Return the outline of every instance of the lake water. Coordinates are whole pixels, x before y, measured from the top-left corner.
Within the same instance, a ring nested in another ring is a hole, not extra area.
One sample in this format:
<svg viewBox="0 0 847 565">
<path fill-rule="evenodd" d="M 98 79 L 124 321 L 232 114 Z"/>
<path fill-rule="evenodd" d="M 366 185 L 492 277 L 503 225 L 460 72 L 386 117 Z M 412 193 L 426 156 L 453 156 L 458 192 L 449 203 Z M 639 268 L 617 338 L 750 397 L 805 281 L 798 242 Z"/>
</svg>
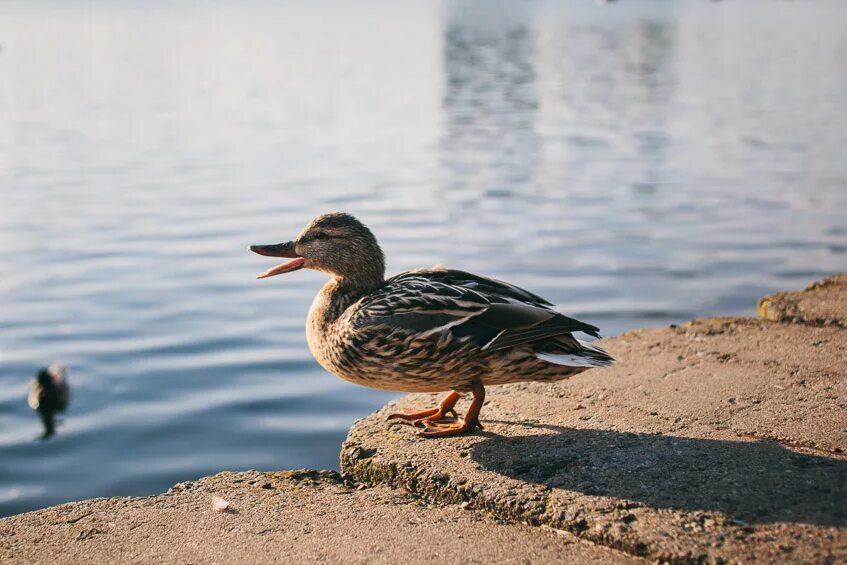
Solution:
<svg viewBox="0 0 847 565">
<path fill-rule="evenodd" d="M 386 250 L 390 272 L 440 263 L 509 280 L 545 296 L 567 312 L 615 334 L 638 326 L 659 326 L 708 315 L 753 314 L 758 297 L 847 268 L 847 1 L 703 1 L 539 2 L 27 2 L 0 2 L 0 516 L 84 497 L 157 493 L 177 482 L 224 470 L 337 466 L 338 447 L 352 423 L 394 396 L 357 387 L 328 375 L 310 358 L 304 335 L 306 310 L 324 278 L 308 271 L 260 281 L 253 278 L 271 263 L 246 251 L 247 244 L 289 240 L 314 214 L 331 210 L 351 211 L 372 227 Z M 73 401 L 53 440 L 36 441 L 41 425 L 24 400 L 34 370 L 56 359 L 70 365 Z"/>
</svg>

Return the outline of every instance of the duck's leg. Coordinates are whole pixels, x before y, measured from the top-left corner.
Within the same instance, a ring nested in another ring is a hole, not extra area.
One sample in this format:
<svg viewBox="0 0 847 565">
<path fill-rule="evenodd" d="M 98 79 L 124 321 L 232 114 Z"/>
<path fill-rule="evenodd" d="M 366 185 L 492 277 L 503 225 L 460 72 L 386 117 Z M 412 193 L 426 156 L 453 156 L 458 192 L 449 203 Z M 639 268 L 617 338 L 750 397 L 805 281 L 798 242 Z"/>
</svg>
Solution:
<svg viewBox="0 0 847 565">
<path fill-rule="evenodd" d="M 455 391 L 451 391 L 440 403 L 437 408 L 407 413 L 394 413 L 389 415 L 387 419 L 399 419 L 410 422 L 414 425 L 430 422 L 443 419 L 447 414 L 451 412 L 455 415 L 454 407 L 462 395 Z"/>
<path fill-rule="evenodd" d="M 54 435 L 55 431 L 55 427 L 54 418 L 53 412 L 49 410 L 39 410 L 39 414 L 41 418 L 44 428 L 44 432 L 40 439 L 45 439 L 49 438 Z"/>
<path fill-rule="evenodd" d="M 473 399 L 471 404 L 464 418 L 455 423 L 445 424 L 440 424 L 432 422 L 427 422 L 427 428 L 418 434 L 428 438 L 453 436 L 472 431 L 477 427 L 481 428 L 479 421 L 479 414 L 485 398 L 485 390 L 481 383 L 476 383 L 472 391 Z"/>
</svg>

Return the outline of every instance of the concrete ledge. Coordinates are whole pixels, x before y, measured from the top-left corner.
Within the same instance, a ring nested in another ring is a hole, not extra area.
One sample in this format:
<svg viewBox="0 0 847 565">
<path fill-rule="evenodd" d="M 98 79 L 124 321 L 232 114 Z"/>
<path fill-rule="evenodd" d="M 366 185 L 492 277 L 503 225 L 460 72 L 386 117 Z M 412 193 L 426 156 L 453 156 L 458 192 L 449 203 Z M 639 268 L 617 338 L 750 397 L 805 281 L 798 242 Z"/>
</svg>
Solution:
<svg viewBox="0 0 847 565">
<path fill-rule="evenodd" d="M 847 329 L 847 301 L 844 297 L 847 293 L 847 274 L 841 274 L 813 283 L 803 291 L 795 292 L 782 292 L 762 298 L 758 304 L 758 311 L 761 318 L 774 321 L 801 323 L 820 326 L 832 325 Z"/>
<path fill-rule="evenodd" d="M 385 416 L 401 407 L 434 405 L 436 395 L 412 395 L 355 424 L 342 450 L 342 471 L 359 481 L 403 487 L 427 500 L 467 504 L 504 519 L 565 529 L 580 538 L 652 559 L 671 562 L 770 561 L 838 562 L 847 559 L 847 332 L 836 325 L 816 326 L 773 323 L 746 318 L 698 320 L 681 327 L 635 331 L 603 342 L 620 362 L 614 369 L 590 371 L 565 382 L 553 384 L 517 384 L 492 389 L 482 415 L 485 431 L 464 437 L 424 441 L 407 425 L 386 423 Z M 842 305 L 847 297 L 841 290 L 838 299 Z"/>
<path fill-rule="evenodd" d="M 174 487 L 168 494 L 141 498 L 109 498 L 67 504 L 0 520 L 0 561 L 4 563 L 316 563 L 402 563 L 410 560 L 437 563 L 487 562 L 512 563 L 565 561 L 584 562 L 635 563 L 631 557 L 581 541 L 562 532 L 504 524 L 460 507 L 432 507 L 402 491 L 382 487 L 362 490 L 343 482 L 335 471 L 304 471 L 224 473 Z M 230 505 L 216 512 L 211 505 L 215 495 Z"/>
</svg>

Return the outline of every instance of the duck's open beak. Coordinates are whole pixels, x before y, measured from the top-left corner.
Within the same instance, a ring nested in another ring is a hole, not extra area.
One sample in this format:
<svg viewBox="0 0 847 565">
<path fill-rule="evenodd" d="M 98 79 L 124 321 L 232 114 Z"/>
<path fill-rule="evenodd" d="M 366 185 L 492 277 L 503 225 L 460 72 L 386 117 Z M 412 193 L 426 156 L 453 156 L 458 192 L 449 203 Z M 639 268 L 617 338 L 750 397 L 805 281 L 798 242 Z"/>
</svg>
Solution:
<svg viewBox="0 0 847 565">
<path fill-rule="evenodd" d="M 292 260 L 271 268 L 264 273 L 257 276 L 257 280 L 301 269 L 305 263 L 305 258 L 298 256 L 295 251 L 295 244 L 292 240 L 284 243 L 267 245 L 253 245 L 249 247 L 249 250 L 264 256 L 292 258 Z"/>
</svg>

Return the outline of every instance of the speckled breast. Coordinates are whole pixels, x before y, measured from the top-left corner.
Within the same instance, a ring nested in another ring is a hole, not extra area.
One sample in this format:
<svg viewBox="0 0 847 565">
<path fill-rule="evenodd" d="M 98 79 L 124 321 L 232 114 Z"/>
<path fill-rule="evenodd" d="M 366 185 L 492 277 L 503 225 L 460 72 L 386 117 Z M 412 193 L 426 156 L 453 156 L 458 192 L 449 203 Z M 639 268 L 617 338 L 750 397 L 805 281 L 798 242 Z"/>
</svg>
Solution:
<svg viewBox="0 0 847 565">
<path fill-rule="evenodd" d="M 459 351 L 454 347 L 438 347 L 438 343 L 430 340 L 416 342 L 401 333 L 377 329 L 352 331 L 339 322 L 322 332 L 308 332 L 309 347 L 317 361 L 328 371 L 345 380 L 371 388 L 409 392 L 433 392 L 467 387 L 469 383 L 480 376 L 484 369 L 476 363 L 470 363 L 470 352 Z"/>
</svg>

